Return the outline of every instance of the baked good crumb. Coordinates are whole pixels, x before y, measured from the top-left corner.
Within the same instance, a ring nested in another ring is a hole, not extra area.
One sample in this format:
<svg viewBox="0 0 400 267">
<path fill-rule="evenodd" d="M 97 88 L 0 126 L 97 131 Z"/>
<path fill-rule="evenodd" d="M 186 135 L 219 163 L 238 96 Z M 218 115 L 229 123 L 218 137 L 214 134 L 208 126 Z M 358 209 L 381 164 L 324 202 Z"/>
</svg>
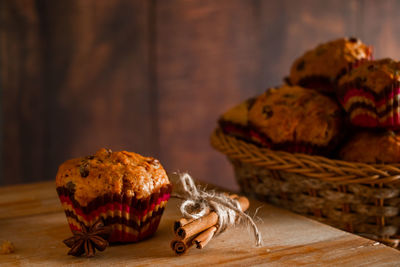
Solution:
<svg viewBox="0 0 400 267">
<path fill-rule="evenodd" d="M 0 248 L 0 254 L 11 254 L 15 252 L 15 247 L 13 243 L 10 241 L 6 240 L 2 242 Z"/>
</svg>

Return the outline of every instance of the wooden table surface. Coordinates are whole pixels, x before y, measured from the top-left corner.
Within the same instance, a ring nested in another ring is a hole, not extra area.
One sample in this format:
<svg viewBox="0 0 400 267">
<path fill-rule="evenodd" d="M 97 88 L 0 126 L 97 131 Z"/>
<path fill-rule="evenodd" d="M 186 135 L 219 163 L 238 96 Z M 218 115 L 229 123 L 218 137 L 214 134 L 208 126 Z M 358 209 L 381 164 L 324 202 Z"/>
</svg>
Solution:
<svg viewBox="0 0 400 267">
<path fill-rule="evenodd" d="M 255 209 L 259 207 L 257 222 L 263 234 L 264 246 L 260 248 L 253 247 L 253 240 L 249 231 L 242 226 L 229 229 L 214 240 L 203 250 L 192 248 L 185 256 L 176 257 L 168 245 L 173 236 L 172 229 L 173 220 L 179 217 L 177 200 L 170 200 L 158 230 L 154 237 L 140 243 L 114 246 L 108 248 L 93 258 L 78 258 L 67 255 L 68 249 L 61 241 L 71 235 L 66 219 L 56 194 L 54 182 L 44 182 L 33 184 L 4 187 L 0 188 L 0 241 L 5 239 L 13 242 L 17 248 L 14 254 L 0 255 L 0 265 L 28 265 L 43 264 L 47 266 L 74 265 L 107 266 L 111 265 L 170 266 L 204 266 L 215 265 L 238 266 L 260 265 L 267 266 L 378 266 L 400 266 L 400 252 L 376 242 L 341 231 L 287 211 L 256 201 L 251 201 L 250 213 L 254 214 Z"/>
</svg>

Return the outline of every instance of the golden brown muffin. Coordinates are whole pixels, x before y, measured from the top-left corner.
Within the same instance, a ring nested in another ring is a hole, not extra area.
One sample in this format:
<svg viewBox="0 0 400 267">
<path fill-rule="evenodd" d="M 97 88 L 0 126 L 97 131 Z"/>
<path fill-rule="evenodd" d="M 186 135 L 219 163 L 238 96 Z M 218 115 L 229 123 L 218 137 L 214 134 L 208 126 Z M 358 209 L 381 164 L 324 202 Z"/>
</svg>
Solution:
<svg viewBox="0 0 400 267">
<path fill-rule="evenodd" d="M 80 205 L 85 206 L 92 200 L 101 195 L 108 194 L 117 194 L 130 196 L 138 198 L 146 198 L 166 184 L 170 184 L 166 173 L 158 160 L 150 157 L 145 157 L 135 153 L 125 151 L 117 152 L 112 152 L 103 148 L 96 152 L 94 156 L 85 157 L 72 159 L 65 162 L 60 166 L 56 178 L 56 183 L 57 187 L 68 186 L 74 185 L 75 191 L 74 198 Z"/>
<path fill-rule="evenodd" d="M 249 120 L 251 125 L 257 130 L 269 138 L 272 143 L 272 147 L 288 150 L 287 147 L 290 147 L 289 151 L 293 152 L 314 153 L 314 151 L 306 149 L 312 147 L 327 147 L 338 137 L 341 130 L 340 106 L 333 100 L 313 90 L 295 86 L 285 85 L 278 89 L 270 89 L 260 96 L 256 100 L 249 112 Z"/>
<path fill-rule="evenodd" d="M 400 162 L 400 135 L 397 134 L 391 131 L 375 132 L 364 131 L 358 133 L 352 137 L 350 141 L 342 148 L 340 155 L 343 160 L 355 162 L 374 163 L 396 163 Z"/>
<path fill-rule="evenodd" d="M 255 99 L 251 98 L 235 106 L 224 113 L 220 118 L 218 122 L 222 130 L 227 134 L 244 139 L 250 141 L 250 137 L 248 123 L 248 112 Z"/>
<path fill-rule="evenodd" d="M 400 90 L 400 62 L 387 58 L 366 63 L 351 71 L 340 79 L 339 84 L 339 99 L 344 108 L 350 116 L 350 120 L 354 125 L 366 127 L 380 127 L 392 129 L 400 128 L 400 112 L 399 108 Z"/>
<path fill-rule="evenodd" d="M 372 49 L 368 46 L 364 44 L 359 40 L 355 38 L 342 38 L 322 44 L 313 49 L 308 51 L 303 55 L 295 60 L 291 68 L 289 81 L 292 84 L 314 89 L 326 93 L 334 93 L 336 88 L 337 80 L 355 66 L 364 61 L 371 59 L 372 55 Z"/>
<path fill-rule="evenodd" d="M 224 122 L 228 122 L 239 126 L 246 127 L 247 127 L 248 123 L 248 111 L 251 106 L 254 102 L 255 98 L 251 98 L 233 107 L 227 111 L 221 116 L 220 121 Z"/>
<path fill-rule="evenodd" d="M 73 159 L 64 162 L 59 168 L 56 178 L 57 191 L 66 214 L 69 225 L 72 231 L 83 231 L 99 220 L 103 220 L 105 226 L 111 226 L 112 230 L 109 240 L 111 242 L 134 242 L 139 241 L 153 234 L 156 230 L 160 221 L 164 208 L 170 196 L 172 188 L 165 171 L 161 165 L 156 159 L 125 151 L 117 152 L 111 152 L 111 150 L 101 149 L 91 156 Z"/>
<path fill-rule="evenodd" d="M 388 86 L 392 86 L 394 82 L 400 82 L 400 62 L 389 58 L 383 58 L 385 59 L 376 60 L 368 62 L 354 69 L 347 74 L 342 77 L 339 82 L 339 87 L 348 84 L 353 84 L 357 83 L 359 87 L 365 87 L 377 94 L 382 93 Z"/>
</svg>

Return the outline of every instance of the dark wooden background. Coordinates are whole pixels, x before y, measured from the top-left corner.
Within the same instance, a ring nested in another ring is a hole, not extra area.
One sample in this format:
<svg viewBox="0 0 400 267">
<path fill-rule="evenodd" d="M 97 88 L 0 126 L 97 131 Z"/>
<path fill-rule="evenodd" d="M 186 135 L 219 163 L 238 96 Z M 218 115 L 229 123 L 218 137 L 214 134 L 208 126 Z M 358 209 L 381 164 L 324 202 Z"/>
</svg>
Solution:
<svg viewBox="0 0 400 267">
<path fill-rule="evenodd" d="M 190 171 L 196 178 L 236 189 L 231 168 L 225 158 L 209 146 L 209 136 L 220 113 L 245 98 L 261 92 L 267 87 L 277 85 L 287 73 L 292 61 L 305 50 L 321 42 L 344 36 L 357 36 L 375 47 L 375 56 L 400 58 L 400 1 L 321 0 L 273 0 L 269 1 L 251 0 L 114 0 L 62 0 L 56 1 L 0 0 L 0 185 L 54 179 L 59 164 L 68 158 L 91 154 L 102 146 L 117 150 L 124 149 L 158 157 L 168 171 Z"/>
</svg>

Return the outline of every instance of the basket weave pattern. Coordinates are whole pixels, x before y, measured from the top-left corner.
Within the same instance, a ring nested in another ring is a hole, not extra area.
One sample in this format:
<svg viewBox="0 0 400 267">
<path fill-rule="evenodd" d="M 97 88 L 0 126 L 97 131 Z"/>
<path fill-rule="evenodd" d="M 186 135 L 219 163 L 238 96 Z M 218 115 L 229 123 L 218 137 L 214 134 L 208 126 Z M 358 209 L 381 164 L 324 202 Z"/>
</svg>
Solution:
<svg viewBox="0 0 400 267">
<path fill-rule="evenodd" d="M 372 164 L 356 163 L 330 159 L 324 157 L 301 154 L 293 154 L 281 151 L 274 151 L 264 148 L 260 148 L 254 145 L 224 134 L 221 130 L 217 129 L 211 136 L 211 142 L 212 146 L 227 156 L 234 166 L 236 178 L 243 192 L 254 197 L 307 216 L 335 227 L 373 239 L 395 247 L 399 246 L 400 237 L 399 233 L 400 227 L 400 164 Z"/>
</svg>

